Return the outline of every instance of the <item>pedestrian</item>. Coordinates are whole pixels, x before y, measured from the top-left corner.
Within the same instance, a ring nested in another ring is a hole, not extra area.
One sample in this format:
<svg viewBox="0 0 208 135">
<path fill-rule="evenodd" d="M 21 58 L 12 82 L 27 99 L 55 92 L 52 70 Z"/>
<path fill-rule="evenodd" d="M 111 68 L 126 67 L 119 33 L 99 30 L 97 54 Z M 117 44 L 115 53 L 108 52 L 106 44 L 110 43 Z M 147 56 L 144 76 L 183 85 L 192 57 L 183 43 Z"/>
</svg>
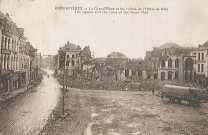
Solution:
<svg viewBox="0 0 208 135">
<path fill-rule="evenodd" d="M 152 91 L 153 96 L 155 91 L 153 88 Z"/>
<path fill-rule="evenodd" d="M 27 91 L 29 88 L 29 82 L 27 85 Z"/>
</svg>

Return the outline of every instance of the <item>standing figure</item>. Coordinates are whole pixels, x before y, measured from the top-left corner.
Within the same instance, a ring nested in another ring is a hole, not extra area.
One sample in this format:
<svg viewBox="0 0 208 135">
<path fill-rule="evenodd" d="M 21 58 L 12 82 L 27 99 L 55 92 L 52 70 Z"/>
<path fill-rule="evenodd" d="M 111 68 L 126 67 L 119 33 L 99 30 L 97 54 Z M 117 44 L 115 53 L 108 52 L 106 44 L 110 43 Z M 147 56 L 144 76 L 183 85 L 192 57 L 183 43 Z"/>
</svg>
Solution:
<svg viewBox="0 0 208 135">
<path fill-rule="evenodd" d="M 153 96 L 155 91 L 153 88 L 152 91 Z"/>
</svg>

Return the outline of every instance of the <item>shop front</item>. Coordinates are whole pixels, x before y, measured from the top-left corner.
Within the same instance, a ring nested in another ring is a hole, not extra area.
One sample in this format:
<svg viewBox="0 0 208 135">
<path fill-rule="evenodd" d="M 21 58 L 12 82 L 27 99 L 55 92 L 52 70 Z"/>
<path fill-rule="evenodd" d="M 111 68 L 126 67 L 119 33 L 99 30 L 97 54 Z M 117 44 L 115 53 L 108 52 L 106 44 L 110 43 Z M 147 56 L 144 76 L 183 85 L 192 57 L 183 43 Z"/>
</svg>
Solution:
<svg viewBox="0 0 208 135">
<path fill-rule="evenodd" d="M 8 78 L 9 82 L 8 80 L 9 90 L 15 90 L 19 88 L 18 78 L 19 80 L 18 75 L 18 73 L 12 73 L 14 74 L 10 74 Z"/>
<path fill-rule="evenodd" d="M 0 86 L 1 90 L 0 88 L 0 94 L 2 94 L 6 92 L 9 92 L 9 83 L 8 85 L 9 81 L 8 77 L 10 74 L 10 72 L 8 71 L 4 71 L 3 69 L 1 76 L 1 82 Z"/>
</svg>

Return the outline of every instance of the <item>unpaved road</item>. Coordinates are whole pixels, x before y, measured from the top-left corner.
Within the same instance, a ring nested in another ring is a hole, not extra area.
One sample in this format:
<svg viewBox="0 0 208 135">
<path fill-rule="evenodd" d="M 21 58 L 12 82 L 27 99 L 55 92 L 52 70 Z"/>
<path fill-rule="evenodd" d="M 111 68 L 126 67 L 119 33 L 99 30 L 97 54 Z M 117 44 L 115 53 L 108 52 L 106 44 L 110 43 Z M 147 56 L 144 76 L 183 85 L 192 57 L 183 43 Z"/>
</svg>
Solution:
<svg viewBox="0 0 208 135">
<path fill-rule="evenodd" d="M 59 111 L 55 111 L 55 117 L 44 129 L 40 134 L 46 134 L 81 135 L 81 134 L 88 135 L 141 135 L 145 134 L 152 135 L 173 135 L 177 134 L 186 135 L 208 135 L 208 104 L 203 104 L 199 107 L 194 107 L 188 106 L 188 104 L 184 102 L 181 104 L 176 104 L 170 103 L 168 99 L 161 99 L 160 97 L 154 96 L 149 92 L 140 92 L 118 91 L 92 90 L 87 90 L 71 89 L 71 91 L 66 94 L 65 103 L 65 108 L 67 113 L 68 113 L 67 117 L 63 118 L 56 116 L 60 111 L 61 107 L 59 107 Z"/>
<path fill-rule="evenodd" d="M 42 129 L 45 125 L 47 119 L 57 104 L 58 98 L 60 95 L 60 89 L 61 87 L 55 79 L 51 76 L 53 72 L 48 70 L 46 70 L 50 75 L 49 79 L 46 75 L 43 76 L 43 80 L 39 86 L 32 90 L 32 92 L 24 96 L 13 103 L 5 110 L 1 111 L 0 116 L 0 134 L 13 135 L 18 134 L 16 135 L 21 135 L 38 134 Z"/>
</svg>

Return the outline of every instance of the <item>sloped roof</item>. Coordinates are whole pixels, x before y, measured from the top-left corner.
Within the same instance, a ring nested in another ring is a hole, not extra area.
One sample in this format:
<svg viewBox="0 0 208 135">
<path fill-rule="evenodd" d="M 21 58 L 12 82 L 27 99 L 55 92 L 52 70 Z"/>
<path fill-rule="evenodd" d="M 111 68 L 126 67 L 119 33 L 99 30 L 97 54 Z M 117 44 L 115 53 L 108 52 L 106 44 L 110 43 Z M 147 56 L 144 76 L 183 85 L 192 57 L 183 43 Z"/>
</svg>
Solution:
<svg viewBox="0 0 208 135">
<path fill-rule="evenodd" d="M 204 47 L 208 47 L 208 41 L 207 41 L 201 46 Z"/>
<path fill-rule="evenodd" d="M 182 48 L 182 47 L 175 43 L 166 43 L 162 45 L 158 48 L 160 49 L 173 48 Z"/>
<path fill-rule="evenodd" d="M 185 43 L 187 44 L 183 44 L 182 47 L 189 48 L 195 48 L 197 47 L 189 43 Z"/>
<path fill-rule="evenodd" d="M 28 48 L 30 50 L 39 50 L 35 48 L 29 43 L 31 42 L 26 42 L 26 48 Z"/>
<path fill-rule="evenodd" d="M 119 52 L 113 52 L 109 54 L 106 56 L 109 58 L 126 58 L 126 55 Z"/>
<path fill-rule="evenodd" d="M 59 49 L 62 50 L 65 52 L 70 51 L 80 51 L 81 50 L 80 46 L 78 46 L 73 43 L 66 42 L 68 43 L 66 44 L 65 45 L 65 46 Z"/>
<path fill-rule="evenodd" d="M 145 61 L 143 60 L 131 60 L 126 63 L 126 68 L 133 68 L 131 69 L 135 68 L 133 69 L 140 68 L 144 68 L 145 66 Z"/>
<path fill-rule="evenodd" d="M 24 29 L 21 29 L 17 27 L 16 23 L 13 22 L 9 16 L 9 14 L 6 14 L 6 15 L 1 12 L 0 13 L 0 21 L 1 19 L 0 24 L 0 28 L 4 30 L 9 33 L 12 33 L 14 35 L 18 35 L 24 37 L 23 33 Z M 6 26 L 5 24 L 3 20 L 7 21 L 6 22 Z"/>
<path fill-rule="evenodd" d="M 120 66 L 125 65 L 127 60 L 129 59 L 126 58 L 107 58 L 106 61 L 106 65 L 111 66 Z"/>
<path fill-rule="evenodd" d="M 0 10 L 0 19 L 5 19 L 5 18 L 9 20 L 10 22 L 14 23 L 11 19 L 11 18 L 7 16 L 8 14 L 7 15 L 3 14 Z"/>
</svg>

